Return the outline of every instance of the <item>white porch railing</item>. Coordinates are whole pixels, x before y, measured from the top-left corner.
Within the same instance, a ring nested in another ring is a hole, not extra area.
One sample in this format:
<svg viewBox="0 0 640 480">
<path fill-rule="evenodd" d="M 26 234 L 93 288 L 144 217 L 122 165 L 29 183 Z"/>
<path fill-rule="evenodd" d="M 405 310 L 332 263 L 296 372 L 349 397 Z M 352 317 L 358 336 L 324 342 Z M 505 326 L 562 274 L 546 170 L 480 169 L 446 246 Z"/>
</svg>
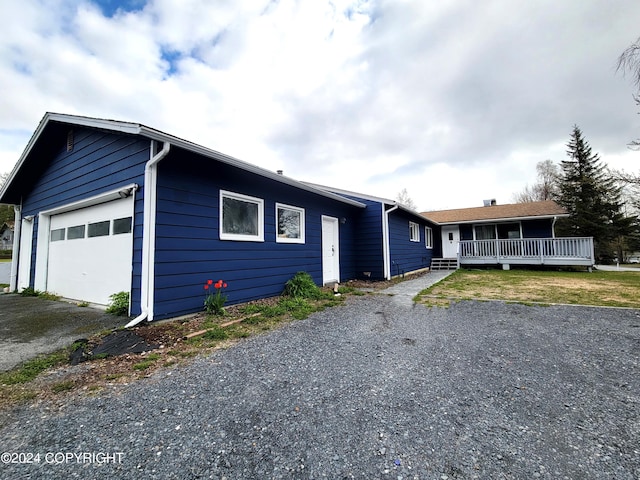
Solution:
<svg viewBox="0 0 640 480">
<path fill-rule="evenodd" d="M 470 264 L 510 264 L 586 266 L 591 266 L 595 263 L 593 237 L 562 237 L 564 238 L 512 239 L 479 240 L 471 241 L 459 241 L 459 247 L 458 260 L 461 265 Z"/>
</svg>

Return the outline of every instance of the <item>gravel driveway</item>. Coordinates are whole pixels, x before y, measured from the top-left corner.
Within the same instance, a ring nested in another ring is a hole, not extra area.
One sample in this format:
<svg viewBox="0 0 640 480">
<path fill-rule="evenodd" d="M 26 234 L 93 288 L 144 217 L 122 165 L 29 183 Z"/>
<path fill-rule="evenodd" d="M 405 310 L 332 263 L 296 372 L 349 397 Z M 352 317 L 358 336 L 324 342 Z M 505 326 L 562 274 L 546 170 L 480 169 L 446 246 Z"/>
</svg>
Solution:
<svg viewBox="0 0 640 480">
<path fill-rule="evenodd" d="M 400 296 L 377 295 L 349 298 L 345 304 L 195 361 L 189 366 L 164 370 L 130 386 L 112 387 L 94 397 L 74 398 L 61 409 L 41 405 L 19 409 L 0 420 L 0 451 L 40 455 L 38 464 L 0 464 L 1 478 L 34 478 L 269 479 L 273 478 L 346 479 L 468 479 L 597 478 L 636 479 L 640 477 L 640 317 L 637 310 L 566 307 L 533 307 L 495 302 L 462 302 L 447 309 L 418 306 Z"/>
</svg>

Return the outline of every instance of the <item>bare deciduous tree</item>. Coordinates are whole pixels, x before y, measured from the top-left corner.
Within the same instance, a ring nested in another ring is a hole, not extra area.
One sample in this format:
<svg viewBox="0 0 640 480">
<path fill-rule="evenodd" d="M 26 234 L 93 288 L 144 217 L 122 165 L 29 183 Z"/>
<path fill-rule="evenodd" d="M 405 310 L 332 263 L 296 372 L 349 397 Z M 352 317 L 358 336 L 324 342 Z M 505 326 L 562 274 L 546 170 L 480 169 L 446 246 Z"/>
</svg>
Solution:
<svg viewBox="0 0 640 480">
<path fill-rule="evenodd" d="M 624 50 L 622 54 L 618 58 L 616 71 L 625 74 L 629 72 L 633 75 L 633 83 L 639 87 L 640 87 L 640 36 L 637 40 Z"/>
<path fill-rule="evenodd" d="M 537 163 L 536 167 L 537 175 L 537 182 L 531 186 L 527 185 L 523 191 L 515 194 L 513 198 L 516 203 L 526 203 L 553 199 L 558 190 L 558 177 L 559 173 L 558 166 L 548 159 Z"/>
<path fill-rule="evenodd" d="M 413 210 L 417 210 L 417 207 L 412 199 L 409 194 L 406 188 L 403 188 L 401 192 L 398 193 L 396 197 L 396 201 L 400 204 L 408 208 Z"/>
<path fill-rule="evenodd" d="M 624 74 L 631 73 L 633 83 L 640 88 L 640 36 L 637 40 L 624 50 L 622 54 L 618 58 L 616 71 Z M 637 139 L 630 142 L 628 145 L 632 150 L 640 150 L 640 139 Z M 640 96 L 634 95 L 633 98 L 637 105 L 640 106 Z"/>
</svg>

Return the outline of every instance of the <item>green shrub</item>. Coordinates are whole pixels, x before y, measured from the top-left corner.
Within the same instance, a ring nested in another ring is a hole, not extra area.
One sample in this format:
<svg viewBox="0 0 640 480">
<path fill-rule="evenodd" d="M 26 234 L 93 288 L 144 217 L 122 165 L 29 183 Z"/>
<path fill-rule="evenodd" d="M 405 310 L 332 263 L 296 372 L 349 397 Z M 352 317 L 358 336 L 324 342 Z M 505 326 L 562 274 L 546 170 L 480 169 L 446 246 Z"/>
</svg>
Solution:
<svg viewBox="0 0 640 480">
<path fill-rule="evenodd" d="M 110 295 L 110 303 L 105 312 L 115 315 L 122 316 L 128 315 L 129 307 L 129 293 L 123 291 Z"/>
<path fill-rule="evenodd" d="M 283 294 L 285 296 L 296 298 L 316 299 L 321 297 L 322 293 L 319 287 L 315 283 L 311 275 L 306 272 L 298 272 L 291 279 L 286 282 Z"/>
</svg>

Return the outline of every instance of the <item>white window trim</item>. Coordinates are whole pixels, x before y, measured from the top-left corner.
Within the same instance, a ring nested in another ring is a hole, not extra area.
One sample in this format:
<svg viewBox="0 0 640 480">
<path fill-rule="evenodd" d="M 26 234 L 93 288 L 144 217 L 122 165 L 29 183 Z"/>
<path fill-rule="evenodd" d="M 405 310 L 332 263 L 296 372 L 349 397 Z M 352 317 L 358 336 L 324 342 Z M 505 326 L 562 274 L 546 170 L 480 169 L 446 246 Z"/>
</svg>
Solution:
<svg viewBox="0 0 640 480">
<path fill-rule="evenodd" d="M 287 204 L 275 203 L 275 227 L 276 243 L 287 243 L 304 244 L 306 236 L 305 231 L 306 229 L 305 212 L 304 208 L 292 206 Z M 300 213 L 300 238 L 291 238 L 279 237 L 278 232 L 278 226 L 279 222 L 278 213 L 279 209 L 288 210 L 294 211 Z"/>
<path fill-rule="evenodd" d="M 425 226 L 425 245 L 427 249 L 433 249 L 433 230 L 431 227 Z"/>
<path fill-rule="evenodd" d="M 410 238 L 410 242 L 420 242 L 420 225 L 417 223 L 409 221 Z"/>
<path fill-rule="evenodd" d="M 264 242 L 264 200 L 262 199 L 224 190 L 220 190 L 219 213 L 219 236 L 220 240 L 245 241 Z M 258 205 L 258 235 L 250 235 L 226 233 L 223 232 L 223 200 L 225 197 L 250 203 L 254 203 Z"/>
</svg>

